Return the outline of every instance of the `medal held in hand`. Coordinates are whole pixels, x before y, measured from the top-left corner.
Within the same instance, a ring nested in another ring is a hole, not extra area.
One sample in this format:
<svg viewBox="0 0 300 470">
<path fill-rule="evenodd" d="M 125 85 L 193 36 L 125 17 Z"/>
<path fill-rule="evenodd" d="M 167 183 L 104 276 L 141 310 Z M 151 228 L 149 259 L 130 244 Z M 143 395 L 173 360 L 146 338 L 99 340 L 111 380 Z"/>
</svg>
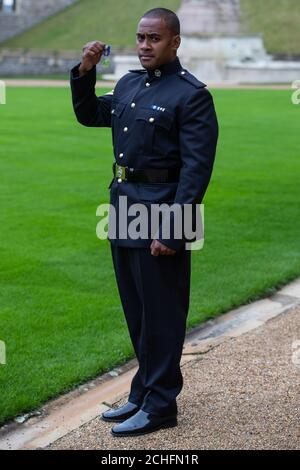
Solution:
<svg viewBox="0 0 300 470">
<path fill-rule="evenodd" d="M 111 46 L 107 45 L 106 44 L 104 50 L 103 54 L 103 58 L 101 64 L 104 67 L 109 67 L 110 63 L 110 58 L 109 58 L 111 50 Z"/>
</svg>

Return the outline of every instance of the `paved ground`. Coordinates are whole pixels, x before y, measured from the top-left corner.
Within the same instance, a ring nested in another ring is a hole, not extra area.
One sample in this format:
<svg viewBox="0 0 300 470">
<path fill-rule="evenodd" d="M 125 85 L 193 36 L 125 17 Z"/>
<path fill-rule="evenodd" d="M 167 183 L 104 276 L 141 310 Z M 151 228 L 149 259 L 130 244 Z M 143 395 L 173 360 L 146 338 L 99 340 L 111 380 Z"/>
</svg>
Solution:
<svg viewBox="0 0 300 470">
<path fill-rule="evenodd" d="M 115 438 L 109 435 L 111 426 L 97 418 L 60 439 L 46 449 L 157 449 L 180 449 L 300 449 L 300 405 L 299 401 L 300 381 L 300 307 L 289 310 L 250 332 L 234 338 L 229 338 L 206 353 L 195 354 L 192 359 L 182 367 L 185 383 L 178 401 L 180 414 L 178 427 L 168 430 L 164 430 L 137 438 Z"/>
<path fill-rule="evenodd" d="M 69 87 L 69 80 L 59 80 L 37 79 L 13 79 L 3 79 L 8 87 L 43 87 L 60 88 Z M 267 84 L 257 85 L 253 84 L 245 85 L 241 85 L 234 83 L 209 83 L 209 87 L 211 88 L 232 89 L 230 88 L 239 89 L 269 89 L 278 90 L 291 89 L 291 85 L 288 84 L 284 85 L 277 85 Z M 98 81 L 97 84 L 98 87 L 104 87 L 113 88 L 116 82 L 112 81 Z"/>
<path fill-rule="evenodd" d="M 21 79 L 15 78 L 17 79 L 4 79 L 5 84 L 9 87 L 30 87 L 63 88 L 71 86 L 69 80 L 65 80 L 33 79 Z M 103 87 L 107 87 L 109 88 L 114 86 L 116 82 L 110 81 L 98 81 L 96 86 Z"/>
</svg>

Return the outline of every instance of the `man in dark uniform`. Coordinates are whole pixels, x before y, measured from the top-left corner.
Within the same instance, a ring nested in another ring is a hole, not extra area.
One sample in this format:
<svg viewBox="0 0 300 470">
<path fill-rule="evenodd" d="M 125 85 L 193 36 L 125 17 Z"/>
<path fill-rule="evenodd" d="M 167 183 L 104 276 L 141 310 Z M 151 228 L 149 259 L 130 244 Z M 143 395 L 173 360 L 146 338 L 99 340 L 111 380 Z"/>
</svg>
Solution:
<svg viewBox="0 0 300 470">
<path fill-rule="evenodd" d="M 155 203 L 177 204 L 181 207 L 190 203 L 194 208 L 202 201 L 212 173 L 218 134 L 218 126 L 212 97 L 204 84 L 182 67 L 177 56 L 177 50 L 180 45 L 180 24 L 175 12 L 162 8 L 156 8 L 146 13 L 139 22 L 137 33 L 137 51 L 143 69 L 130 71 L 119 80 L 112 92 L 99 97 L 95 96 L 96 65 L 100 60 L 106 45 L 99 41 L 90 42 L 84 47 L 82 62 L 71 70 L 71 83 L 73 104 L 76 117 L 82 125 L 94 127 L 111 127 L 115 160 L 113 167 L 114 177 L 110 187 L 110 201 L 118 213 L 121 197 L 127 197 L 128 208 L 137 203 L 144 203 L 148 210 Z M 160 231 L 156 237 L 141 238 L 118 236 L 110 237 L 113 262 L 120 296 L 133 346 L 139 363 L 139 368 L 132 381 L 128 402 L 120 408 L 109 410 L 102 415 L 103 420 L 120 423 L 112 427 L 112 435 L 117 436 L 138 435 L 177 425 L 177 406 L 176 399 L 182 388 L 183 382 L 180 365 L 189 305 L 191 252 L 185 248 L 186 237 L 177 238 L 172 230 L 168 238 Z M 118 229 L 121 223 L 119 214 Z"/>
</svg>

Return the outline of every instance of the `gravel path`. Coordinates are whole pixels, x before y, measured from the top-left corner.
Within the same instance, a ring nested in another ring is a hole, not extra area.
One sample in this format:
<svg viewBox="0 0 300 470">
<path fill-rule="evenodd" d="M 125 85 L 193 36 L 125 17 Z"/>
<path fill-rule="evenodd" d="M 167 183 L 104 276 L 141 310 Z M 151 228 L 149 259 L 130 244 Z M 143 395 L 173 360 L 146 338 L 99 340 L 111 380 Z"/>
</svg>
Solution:
<svg viewBox="0 0 300 470">
<path fill-rule="evenodd" d="M 183 366 L 183 372 L 185 381 L 183 390 L 178 400 L 179 410 L 179 427 L 139 437 L 115 438 L 110 435 L 111 424 L 96 419 L 60 439 L 47 449 L 145 449 L 168 450 L 199 449 L 300 449 L 300 406 L 299 402 L 300 382 L 300 357 L 292 346 L 294 341 L 300 340 L 300 307 L 280 315 L 263 326 L 249 333 L 233 339 L 229 339 L 204 355 L 195 355 L 195 359 Z M 126 399 L 118 403 L 125 403 Z"/>
<path fill-rule="evenodd" d="M 70 85 L 68 80 L 64 80 L 34 79 L 25 79 L 11 78 L 5 79 L 3 79 L 8 87 L 41 87 L 60 88 L 69 87 Z M 242 85 L 230 83 L 210 83 L 208 88 L 233 89 L 260 89 L 283 90 L 291 90 L 291 85 L 289 84 L 282 85 L 262 84 L 257 84 Z M 97 87 L 103 87 L 114 88 L 116 81 L 107 81 L 101 80 L 97 82 Z"/>
</svg>

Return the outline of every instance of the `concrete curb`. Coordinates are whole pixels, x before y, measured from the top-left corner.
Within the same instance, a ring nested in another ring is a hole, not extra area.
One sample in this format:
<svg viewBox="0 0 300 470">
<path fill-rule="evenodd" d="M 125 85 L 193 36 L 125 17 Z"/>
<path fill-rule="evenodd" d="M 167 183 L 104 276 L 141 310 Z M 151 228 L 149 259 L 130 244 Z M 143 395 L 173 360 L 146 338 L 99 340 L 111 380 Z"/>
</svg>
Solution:
<svg viewBox="0 0 300 470">
<path fill-rule="evenodd" d="M 43 407 L 40 416 L 31 418 L 22 424 L 11 423 L 0 428 L 0 450 L 12 450 L 44 448 L 74 430 L 98 417 L 102 412 L 125 396 L 129 392 L 131 379 L 135 373 L 137 365 L 136 361 L 132 360 L 122 367 L 100 377 L 57 399 L 51 401 Z M 271 319 L 290 310 L 300 304 L 300 278 L 299 278 L 268 298 L 260 300 L 233 310 L 203 324 L 192 331 L 187 335 L 182 356 L 181 364 L 184 365 L 193 360 L 200 354 L 205 354 L 225 341 L 242 335 L 261 326 Z"/>
</svg>

